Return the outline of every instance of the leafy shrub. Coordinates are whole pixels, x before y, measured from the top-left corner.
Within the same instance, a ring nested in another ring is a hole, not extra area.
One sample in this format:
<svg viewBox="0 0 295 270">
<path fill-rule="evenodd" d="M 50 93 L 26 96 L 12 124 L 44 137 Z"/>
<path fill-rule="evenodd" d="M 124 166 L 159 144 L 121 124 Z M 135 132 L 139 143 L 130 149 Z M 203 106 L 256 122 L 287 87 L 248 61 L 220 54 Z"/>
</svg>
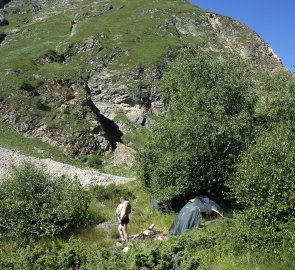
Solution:
<svg viewBox="0 0 295 270">
<path fill-rule="evenodd" d="M 283 222 L 275 216 L 270 208 L 252 207 L 235 216 L 236 226 L 233 231 L 235 235 L 234 244 L 237 248 L 237 250 L 249 250 L 254 251 L 263 250 L 274 253 L 279 253 L 283 248 L 290 249 L 295 248 L 294 241 L 292 243 L 292 237 L 294 237 L 295 220 L 291 218 L 288 222 Z"/>
<path fill-rule="evenodd" d="M 165 100 L 169 102 L 170 110 L 167 114 L 153 129 L 146 144 L 138 156 L 138 177 L 152 196 L 164 201 L 168 201 L 176 197 L 185 196 L 189 197 L 191 193 L 201 192 L 208 193 L 221 193 L 226 176 L 232 169 L 239 154 L 254 137 L 253 124 L 255 99 L 252 93 L 251 73 L 247 65 L 237 57 L 233 57 L 220 60 L 212 59 L 210 55 L 199 53 L 192 54 L 185 52 L 170 68 L 164 78 L 165 88 Z"/>
<path fill-rule="evenodd" d="M 112 269 L 132 270 L 143 269 L 154 269 L 158 270 L 175 269 L 196 269 L 200 270 L 211 269 L 269 269 L 273 270 L 280 269 L 293 269 L 294 256 L 294 252 L 289 252 L 285 249 L 281 249 L 279 253 L 265 253 L 261 252 L 252 254 L 241 252 L 241 250 L 233 250 L 230 238 L 225 235 L 222 242 L 222 235 L 217 230 L 205 229 L 204 231 L 200 230 L 189 231 L 178 237 L 169 237 L 169 241 L 156 241 L 152 240 L 136 241 L 131 244 L 127 253 L 122 253 L 120 248 L 103 248 L 100 243 L 83 243 L 81 240 L 73 238 L 66 242 L 59 240 L 44 242 L 23 246 L 8 245 L 0 248 L 0 269 L 7 270 L 21 270 L 42 269 L 46 270 L 57 269 L 68 269 L 72 266 L 76 269 L 84 270 L 93 269 L 107 270 Z"/>
<path fill-rule="evenodd" d="M 0 44 L 5 40 L 6 36 L 6 34 L 1 32 L 0 33 Z"/>
<path fill-rule="evenodd" d="M 30 83 L 26 81 L 25 81 L 21 83 L 20 88 L 21 90 L 26 91 L 29 95 L 34 96 L 39 96 L 38 92 L 37 91 L 35 86 L 34 86 Z"/>
<path fill-rule="evenodd" d="M 295 152 L 295 137 L 294 130 L 288 126 L 281 124 L 271 130 L 262 132 L 256 142 L 246 151 L 236 169 L 236 172 L 230 183 L 231 188 L 238 201 L 246 210 L 243 215 L 246 238 L 255 245 L 262 246 L 268 243 L 279 245 L 291 239 L 291 235 L 295 233 L 294 229 L 295 203 L 295 172 L 294 168 Z"/>
<path fill-rule="evenodd" d="M 259 80 L 257 84 L 257 88 L 259 93 L 260 99 L 256 106 L 257 118 L 262 126 L 267 127 L 275 127 L 278 123 L 283 122 L 295 122 L 295 80 L 290 78 L 289 74 L 283 73 L 278 73 L 276 74 L 263 74 L 259 76 Z"/>
<path fill-rule="evenodd" d="M 18 168 L 14 168 L 12 176 L 0 183 L 0 238 L 22 239 L 28 237 L 37 237 L 57 235 L 71 229 L 79 227 L 86 221 L 89 202 L 88 194 L 83 188 L 78 181 L 73 181 L 63 178 L 56 178 L 48 174 L 31 164 L 27 163 Z"/>
<path fill-rule="evenodd" d="M 103 166 L 103 162 L 100 156 L 96 155 L 91 155 L 87 157 L 87 165 L 92 168 L 98 169 L 102 167 Z"/>
<path fill-rule="evenodd" d="M 57 241 L 32 245 L 22 246 L 12 250 L 7 249 L 2 251 L 7 256 L 1 256 L 0 261 L 0 268 L 4 270 L 12 269 L 15 270 L 21 270 L 42 269 L 46 270 L 59 269 L 69 269 L 70 267 L 74 267 L 74 269 L 86 270 L 91 269 L 125 269 L 121 267 L 124 262 L 117 259 L 119 254 L 113 254 L 108 250 L 101 248 L 99 244 L 88 245 L 77 239 L 72 238 L 67 242 Z"/>
<path fill-rule="evenodd" d="M 272 209 L 273 214 L 282 220 L 287 220 L 295 214 L 295 181 L 294 183 L 295 175 L 294 165 L 295 155 L 295 133 L 289 127 L 279 126 L 269 132 L 263 132 L 254 144 L 246 151 L 236 169 L 236 173 L 232 179 L 230 185 L 239 202 L 246 207 L 267 207 Z"/>
<path fill-rule="evenodd" d="M 54 241 L 47 243 L 42 243 L 33 245 L 21 246 L 15 249 L 0 249 L 0 255 L 5 252 L 6 256 L 0 256 L 0 269 L 12 269 L 16 270 L 20 269 L 24 270 L 37 269 L 67 269 L 71 266 L 76 267 L 81 270 L 96 269 L 106 270 L 111 269 L 156 269 L 160 270 L 173 269 L 199 269 L 198 266 L 203 265 L 202 258 L 196 251 L 206 246 L 207 238 L 210 239 L 211 235 L 207 237 L 192 236 L 191 234 L 185 234 L 178 239 L 172 239 L 168 242 L 152 241 L 146 240 L 145 242 L 135 243 L 127 254 L 122 254 L 120 249 L 113 248 L 111 249 L 102 248 L 99 243 L 91 244 L 83 243 L 80 239 L 71 238 L 68 242 Z"/>
</svg>

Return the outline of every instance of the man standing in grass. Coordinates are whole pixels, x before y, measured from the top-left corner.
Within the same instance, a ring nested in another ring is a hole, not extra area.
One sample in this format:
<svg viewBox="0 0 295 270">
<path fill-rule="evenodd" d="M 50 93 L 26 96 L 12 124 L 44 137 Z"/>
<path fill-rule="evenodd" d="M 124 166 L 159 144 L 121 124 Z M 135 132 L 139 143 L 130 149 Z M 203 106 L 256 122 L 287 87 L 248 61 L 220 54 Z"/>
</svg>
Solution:
<svg viewBox="0 0 295 270">
<path fill-rule="evenodd" d="M 117 214 L 118 220 L 120 223 L 118 227 L 118 230 L 121 237 L 121 240 L 124 242 L 128 241 L 127 226 L 129 222 L 129 215 L 131 212 L 131 206 L 129 202 L 126 198 L 122 196 L 120 199 L 120 203 L 117 208 Z"/>
</svg>

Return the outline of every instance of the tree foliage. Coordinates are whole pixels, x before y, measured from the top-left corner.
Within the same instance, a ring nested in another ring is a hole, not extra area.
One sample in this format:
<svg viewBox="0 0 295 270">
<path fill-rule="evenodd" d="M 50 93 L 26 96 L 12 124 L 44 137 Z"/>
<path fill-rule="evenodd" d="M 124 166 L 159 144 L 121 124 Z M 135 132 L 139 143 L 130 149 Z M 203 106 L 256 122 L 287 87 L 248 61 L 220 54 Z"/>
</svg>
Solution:
<svg viewBox="0 0 295 270">
<path fill-rule="evenodd" d="M 229 186 L 237 201 L 244 207 L 244 212 L 239 216 L 240 224 L 239 229 L 241 240 L 246 241 L 252 248 L 285 245 L 294 245 L 295 225 L 294 227 L 295 205 L 295 171 L 294 167 L 295 157 L 295 110 L 295 80 L 287 74 L 281 73 L 276 74 L 264 74 L 260 76 L 257 84 L 257 88 L 260 98 L 257 104 L 256 109 L 258 132 L 255 140 L 243 154 L 235 169 L 235 173 L 229 178 Z"/>
<path fill-rule="evenodd" d="M 164 201 L 168 201 L 174 198 L 188 195 L 194 192 L 212 192 L 223 186 L 225 177 L 232 169 L 239 154 L 253 137 L 253 120 L 255 99 L 253 93 L 250 68 L 238 57 L 233 56 L 222 59 L 212 58 L 211 55 L 200 52 L 194 52 L 184 51 L 178 60 L 171 65 L 164 78 L 165 89 L 164 94 L 165 101 L 169 104 L 169 111 L 165 117 L 159 121 L 152 130 L 147 143 L 139 154 L 138 159 L 138 176 L 151 195 Z"/>
<path fill-rule="evenodd" d="M 266 131 L 262 132 L 256 141 L 245 153 L 242 157 L 240 162 L 236 168 L 236 172 L 233 176 L 230 185 L 239 202 L 246 207 L 268 207 L 274 212 L 283 219 L 287 219 L 295 215 L 295 211 L 294 207 L 295 203 L 295 171 L 294 167 L 295 155 L 295 134 L 293 130 L 286 126 L 280 125 L 270 131 Z"/>
<path fill-rule="evenodd" d="M 253 246 L 267 246 L 271 244 L 280 245 L 286 242 L 290 244 L 295 232 L 294 226 L 295 208 L 295 171 L 294 167 L 295 157 L 295 134 L 291 127 L 281 124 L 269 131 L 263 131 L 257 139 L 242 156 L 241 161 L 236 167 L 236 171 L 231 178 L 230 187 L 237 200 L 245 209 L 240 219 L 242 220 L 240 230 L 241 235 Z"/>
<path fill-rule="evenodd" d="M 257 104 L 256 109 L 257 118 L 260 125 L 265 128 L 269 128 L 274 127 L 282 122 L 289 126 L 294 126 L 295 120 L 295 80 L 288 74 L 280 72 L 273 74 L 266 74 L 268 73 L 261 74 L 258 77 L 256 89 L 260 98 Z"/>
<path fill-rule="evenodd" d="M 31 164 L 28 163 L 18 168 L 14 168 L 12 176 L 0 183 L 0 238 L 22 239 L 28 237 L 37 237 L 57 235 L 71 229 L 77 228 L 84 223 L 87 217 L 87 210 L 89 205 L 89 201 L 87 193 L 83 188 L 78 181 L 73 181 L 63 178 L 55 178 Z"/>
</svg>

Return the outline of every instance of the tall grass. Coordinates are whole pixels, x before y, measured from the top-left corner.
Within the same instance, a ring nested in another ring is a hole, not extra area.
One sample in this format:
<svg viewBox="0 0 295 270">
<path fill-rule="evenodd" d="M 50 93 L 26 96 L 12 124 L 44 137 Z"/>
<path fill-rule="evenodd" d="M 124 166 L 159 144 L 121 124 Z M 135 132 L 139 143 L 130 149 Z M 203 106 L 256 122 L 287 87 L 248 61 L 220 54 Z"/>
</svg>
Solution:
<svg viewBox="0 0 295 270">
<path fill-rule="evenodd" d="M 130 202 L 132 207 L 132 212 L 130 216 L 130 222 L 128 226 L 128 231 L 129 235 L 137 234 L 147 229 L 151 224 L 155 224 L 154 230 L 160 230 L 169 228 L 175 216 L 173 212 L 166 214 L 160 213 L 153 210 L 148 195 L 145 193 L 137 182 L 132 182 L 127 184 L 117 186 L 113 184 L 106 186 L 99 186 L 91 187 L 90 190 L 93 199 L 91 204 L 92 212 L 99 214 L 103 221 L 113 226 L 113 228 L 109 232 L 94 226 L 81 231 L 79 235 L 83 240 L 90 241 L 90 243 L 93 238 L 95 242 L 99 242 L 106 246 L 113 245 L 119 238 L 117 230 L 118 222 L 115 218 L 115 211 L 119 201 L 120 197 L 124 195 Z M 104 207 L 99 207 L 102 203 Z"/>
</svg>

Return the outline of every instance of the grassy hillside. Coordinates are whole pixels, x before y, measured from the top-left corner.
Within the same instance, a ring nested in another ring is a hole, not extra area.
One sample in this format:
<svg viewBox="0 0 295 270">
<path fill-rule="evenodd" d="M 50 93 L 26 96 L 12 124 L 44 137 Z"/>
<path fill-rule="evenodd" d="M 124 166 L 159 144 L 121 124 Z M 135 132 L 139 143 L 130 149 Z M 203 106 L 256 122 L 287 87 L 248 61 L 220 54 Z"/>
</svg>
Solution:
<svg viewBox="0 0 295 270">
<path fill-rule="evenodd" d="M 100 172 L 115 175 L 130 177 L 134 177 L 135 173 L 133 169 L 127 168 L 124 166 L 116 166 L 112 164 L 112 156 L 111 154 L 101 157 L 94 155 L 84 156 L 80 156 L 80 158 L 72 158 L 64 154 L 59 148 L 51 146 L 48 144 L 39 140 L 39 139 L 30 137 L 26 137 L 10 128 L 6 125 L 0 122 L 0 147 L 7 149 L 16 151 L 24 155 L 38 158 L 43 159 L 50 159 L 82 168 L 92 168 L 96 169 Z M 137 137 L 141 138 L 143 135 L 135 135 L 125 139 L 124 140 L 126 144 L 131 143 L 136 145 Z"/>
<path fill-rule="evenodd" d="M 64 190 L 59 192 L 39 180 L 50 180 L 50 176 L 28 169 L 9 180 L 0 183 L 1 219 L 0 234 L 0 269 L 68 269 L 72 266 L 78 269 L 155 269 L 159 270 L 176 269 L 223 270 L 234 269 L 294 269 L 294 171 L 292 165 L 294 158 L 294 81 L 288 73 L 271 73 L 284 68 L 267 45 L 251 30 L 232 19 L 207 12 L 180 0 L 54 1 L 12 0 L 2 13 L 9 23 L 0 27 L 0 146 L 40 158 L 48 158 L 82 167 L 93 166 L 104 172 L 129 176 L 135 176 L 133 168 L 113 166 L 111 153 L 119 142 L 141 151 L 141 158 L 137 166 L 141 183 L 134 182 L 121 186 L 94 186 L 84 190 L 77 182 L 68 193 L 68 181 L 63 181 Z M 180 236 L 167 235 L 167 242 L 144 239 L 117 246 L 118 234 L 114 217 L 119 198 L 124 194 L 130 201 L 133 209 L 129 226 L 129 234 L 140 233 L 154 222 L 156 230 L 169 228 L 176 214 L 173 210 L 167 214 L 155 212 L 150 205 L 150 197 L 157 197 L 179 208 L 197 194 L 209 195 L 221 205 L 226 199 L 230 218 L 217 220 L 206 227 L 202 218 L 200 229 L 189 231 Z M 162 93 L 171 107 L 168 113 L 161 97 Z M 50 230 L 51 224 L 63 229 L 53 234 Z M 38 231 L 26 231 L 25 222 Z M 79 226 L 67 227 L 66 218 L 70 221 Z M 74 211 L 82 206 L 81 193 L 83 198 L 83 213 Z M 155 121 L 156 125 L 148 131 L 144 125 L 152 126 Z M 122 250 L 126 246 L 130 249 L 126 254 Z"/>
<path fill-rule="evenodd" d="M 3 87 L 12 83 L 17 88 L 25 80 L 31 80 L 33 74 L 40 76 L 31 83 L 36 84 L 47 79 L 75 78 L 76 74 L 95 66 L 96 60 L 109 54 L 116 48 L 129 51 L 117 61 L 111 65 L 113 69 L 147 65 L 160 61 L 162 56 L 166 53 L 168 48 L 176 46 L 179 40 L 168 31 L 164 31 L 165 22 L 169 21 L 170 16 L 168 11 L 179 14 L 184 14 L 192 11 L 201 13 L 200 10 L 182 1 L 131 1 L 97 2 L 91 1 L 76 2 L 72 5 L 53 7 L 49 5 L 44 6 L 38 14 L 32 15 L 28 6 L 21 6 L 17 8 L 18 12 L 15 15 L 15 8 L 6 8 L 6 15 L 9 25 L 1 27 L 1 32 L 8 32 L 18 28 L 18 33 L 14 35 L 8 35 L 0 51 L 2 61 L 0 67 Z M 87 63 L 94 55 L 89 54 L 74 56 L 66 66 L 61 63 L 49 63 L 42 66 L 36 66 L 32 61 L 49 50 L 55 50 L 59 53 L 63 53 L 69 45 L 81 42 L 89 36 L 99 36 L 103 49 L 99 52 L 95 52 L 95 59 L 93 64 Z M 18 72 L 12 76 L 6 75 L 9 70 Z M 75 28 L 70 25 L 73 20 L 77 21 Z"/>
<path fill-rule="evenodd" d="M 0 27 L 3 39 L 0 49 L 0 121 L 4 122 L 14 129 L 31 136 L 40 137 L 48 137 L 52 145 L 58 145 L 67 154 L 73 156 L 81 154 L 101 154 L 107 152 L 114 144 L 112 140 L 120 141 L 120 135 L 101 120 L 100 107 L 95 107 L 92 102 L 100 94 L 98 90 L 89 89 L 89 79 L 99 77 L 98 88 L 107 89 L 109 96 L 98 100 L 112 99 L 112 93 L 123 97 L 129 94 L 128 104 L 134 109 L 141 108 L 151 119 L 155 113 L 152 109 L 151 103 L 159 99 L 161 88 L 161 77 L 167 63 L 175 58 L 180 47 L 191 45 L 220 54 L 230 51 L 241 55 L 251 62 L 254 67 L 270 70 L 282 69 L 280 61 L 272 54 L 269 47 L 251 30 L 230 18 L 209 13 L 194 6 L 185 1 L 162 0 L 158 1 L 128 0 L 100 1 L 61 1 L 56 4 L 54 1 L 27 1 L 13 1 L 4 8 L 3 16 L 9 23 Z M 122 124 L 117 118 L 112 119 L 113 125 Z M 114 105 L 115 100 L 107 100 L 110 106 Z M 106 77 L 101 77 L 102 70 L 106 73 Z M 145 123 L 146 115 L 140 115 L 145 119 L 141 124 Z"/>
<path fill-rule="evenodd" d="M 37 139 L 33 138 L 29 138 L 25 137 L 8 127 L 2 123 L 0 123 L 0 147 L 8 149 L 17 151 L 25 155 L 40 158 L 50 158 L 57 161 L 74 165 L 78 166 L 82 166 L 83 163 L 65 156 L 60 150 L 49 145 Z"/>
</svg>

